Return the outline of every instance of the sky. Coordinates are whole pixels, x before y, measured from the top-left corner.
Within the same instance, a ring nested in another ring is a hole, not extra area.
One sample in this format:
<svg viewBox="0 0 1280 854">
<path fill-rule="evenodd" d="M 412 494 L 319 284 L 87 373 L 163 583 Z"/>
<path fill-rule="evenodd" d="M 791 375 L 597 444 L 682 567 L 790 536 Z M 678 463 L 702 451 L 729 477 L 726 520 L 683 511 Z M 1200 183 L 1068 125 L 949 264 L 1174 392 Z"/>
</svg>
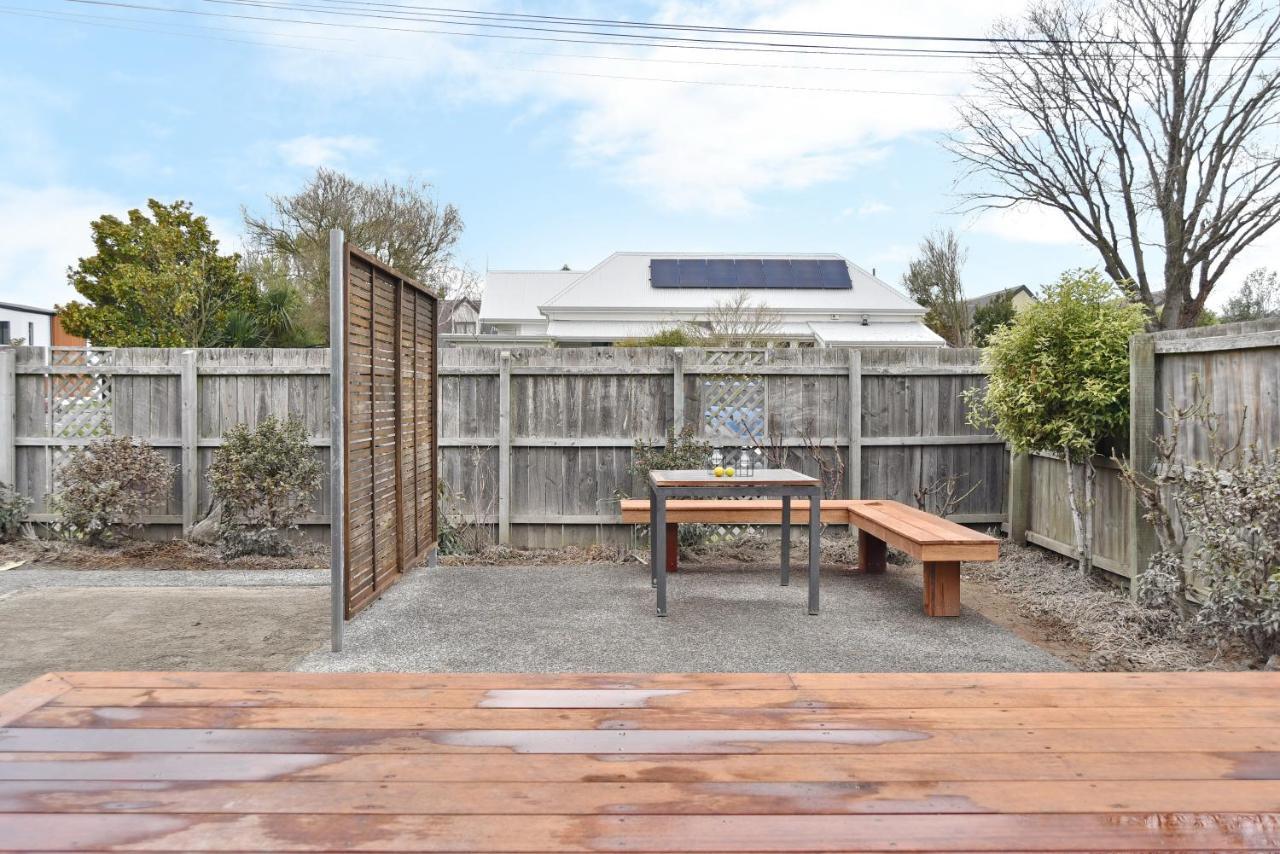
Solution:
<svg viewBox="0 0 1280 854">
<path fill-rule="evenodd" d="M 431 183 L 440 201 L 457 205 L 466 224 L 457 259 L 472 269 L 588 268 L 614 251 L 837 252 L 895 285 L 923 236 L 954 227 L 969 252 L 962 278 L 970 296 L 1020 284 L 1037 287 L 1072 267 L 1095 265 L 1096 257 L 1054 213 L 1037 210 L 977 212 L 963 210 L 961 169 L 941 143 L 955 129 L 957 97 L 969 85 L 968 60 L 753 53 L 591 45 L 441 34 L 431 23 L 308 11 L 361 5 L 347 0 L 272 0 L 249 4 L 203 0 L 3 0 L 0 19 L 6 50 L 0 54 L 0 299 L 48 307 L 74 297 L 65 270 L 90 251 L 89 222 L 99 216 L 145 206 L 148 198 L 188 200 L 231 251 L 240 248 L 242 209 L 264 214 L 268 195 L 293 192 L 321 165 L 367 180 L 419 178 Z M 464 8 L 772 29 L 984 35 L 998 18 L 1020 15 L 1023 0 L 904 0 L 886 5 L 825 0 L 670 0 L 666 2 L 467 2 Z M 1210 302 L 1218 305 L 1252 266 L 1280 266 L 1280 236 L 1273 235 L 1239 260 L 1231 280 Z M 427 0 L 386 0 L 384 11 L 429 5 Z M 327 27 L 283 22 L 284 17 L 328 22 Z"/>
</svg>

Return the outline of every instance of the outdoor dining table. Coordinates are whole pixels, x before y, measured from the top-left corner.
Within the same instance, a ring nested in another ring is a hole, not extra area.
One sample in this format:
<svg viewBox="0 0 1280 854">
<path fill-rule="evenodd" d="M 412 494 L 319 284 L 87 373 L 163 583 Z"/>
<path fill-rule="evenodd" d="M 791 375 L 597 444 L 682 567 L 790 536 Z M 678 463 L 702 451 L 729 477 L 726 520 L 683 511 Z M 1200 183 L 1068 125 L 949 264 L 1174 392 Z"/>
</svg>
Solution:
<svg viewBox="0 0 1280 854">
<path fill-rule="evenodd" d="M 718 477 L 708 470 L 656 470 L 649 473 L 651 550 L 650 559 L 652 586 L 656 588 L 658 617 L 667 617 L 666 508 L 666 501 L 673 497 L 781 497 L 781 586 L 788 586 L 790 575 L 790 542 L 791 498 L 796 497 L 809 498 L 808 614 L 817 615 L 819 611 L 819 575 L 821 482 L 817 479 L 789 469 L 759 469 L 747 476 Z"/>
</svg>

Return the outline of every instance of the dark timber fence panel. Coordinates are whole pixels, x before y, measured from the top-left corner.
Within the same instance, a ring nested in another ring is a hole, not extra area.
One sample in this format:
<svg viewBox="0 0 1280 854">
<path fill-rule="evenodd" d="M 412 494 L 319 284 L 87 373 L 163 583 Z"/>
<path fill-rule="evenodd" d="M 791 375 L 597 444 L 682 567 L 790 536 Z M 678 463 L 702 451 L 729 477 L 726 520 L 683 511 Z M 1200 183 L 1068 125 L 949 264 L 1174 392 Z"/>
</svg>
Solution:
<svg viewBox="0 0 1280 854">
<path fill-rule="evenodd" d="M 363 609 L 410 568 L 423 560 L 436 541 L 437 518 L 435 389 L 436 385 L 436 300 L 426 289 L 348 244 L 345 262 L 346 338 L 344 355 L 346 487 L 345 610 L 347 618 Z"/>
</svg>

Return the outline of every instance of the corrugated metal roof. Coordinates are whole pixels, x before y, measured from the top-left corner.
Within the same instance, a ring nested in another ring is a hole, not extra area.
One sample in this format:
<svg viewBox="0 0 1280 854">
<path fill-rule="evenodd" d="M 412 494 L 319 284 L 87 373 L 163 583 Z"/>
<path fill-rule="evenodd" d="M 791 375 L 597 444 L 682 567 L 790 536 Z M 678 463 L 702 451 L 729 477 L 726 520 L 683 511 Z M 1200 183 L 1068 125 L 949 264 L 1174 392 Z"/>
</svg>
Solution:
<svg viewBox="0 0 1280 854">
<path fill-rule="evenodd" d="M 583 275 L 583 271 L 540 271 L 494 270 L 487 273 L 479 314 L 481 322 L 528 320 L 542 321 L 545 317 L 538 308 Z"/>
<path fill-rule="evenodd" d="M 871 322 L 865 326 L 858 322 L 814 322 L 808 324 L 816 338 L 829 346 L 852 345 L 888 345 L 901 344 L 939 346 L 945 345 L 945 340 L 922 323 L 914 322 Z"/>
<path fill-rule="evenodd" d="M 708 258 L 811 259 L 848 261 L 835 254 L 804 255 L 777 253 L 647 253 L 618 252 L 585 273 L 542 304 L 548 316 L 554 318 L 556 311 L 586 308 L 623 309 L 683 309 L 704 310 L 725 299 L 725 290 L 712 288 L 652 288 L 649 281 L 649 262 L 654 258 Z M 840 290 L 790 289 L 752 289 L 747 292 L 774 309 L 783 312 L 794 310 L 840 313 L 875 312 L 898 312 L 911 317 L 923 317 L 925 309 L 856 265 L 848 264 L 853 288 Z"/>
</svg>

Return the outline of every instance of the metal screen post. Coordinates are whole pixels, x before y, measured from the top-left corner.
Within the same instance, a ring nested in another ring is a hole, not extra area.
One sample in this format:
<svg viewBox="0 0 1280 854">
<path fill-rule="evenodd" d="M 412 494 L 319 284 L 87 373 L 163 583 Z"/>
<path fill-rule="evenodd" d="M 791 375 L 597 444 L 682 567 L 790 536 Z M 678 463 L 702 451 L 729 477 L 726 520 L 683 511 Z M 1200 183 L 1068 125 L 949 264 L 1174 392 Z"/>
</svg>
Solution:
<svg viewBox="0 0 1280 854">
<path fill-rule="evenodd" d="M 331 596 L 331 648 L 334 653 L 342 650 L 345 609 L 345 401 L 345 369 L 344 358 L 345 336 L 345 243 L 343 231 L 334 228 L 330 233 L 329 259 L 330 263 L 329 280 L 330 321 L 329 326 L 330 350 L 330 460 Z"/>
</svg>

